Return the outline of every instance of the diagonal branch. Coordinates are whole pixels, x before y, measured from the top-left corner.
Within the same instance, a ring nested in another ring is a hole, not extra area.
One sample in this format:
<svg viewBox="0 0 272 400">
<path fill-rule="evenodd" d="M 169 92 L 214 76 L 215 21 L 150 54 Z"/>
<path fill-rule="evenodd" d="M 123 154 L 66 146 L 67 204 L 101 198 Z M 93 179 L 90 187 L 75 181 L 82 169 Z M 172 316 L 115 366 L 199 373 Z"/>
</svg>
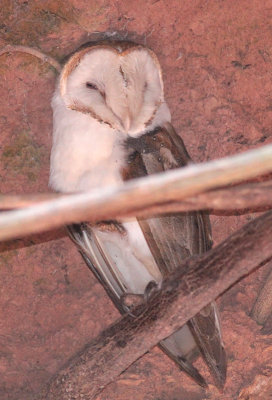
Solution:
<svg viewBox="0 0 272 400">
<path fill-rule="evenodd" d="M 139 179 L 132 180 L 122 185 L 86 193 L 75 194 L 63 197 L 24 209 L 2 213 L 0 223 L 0 239 L 8 239 L 76 222 L 86 221 L 95 222 L 127 214 L 136 215 L 142 210 L 149 206 L 157 206 L 156 212 L 162 213 L 166 210 L 160 206 L 182 200 L 208 190 L 214 189 L 225 185 L 237 183 L 243 180 L 252 178 L 272 170 L 272 145 L 268 145 L 259 149 L 250 151 L 243 154 L 201 164 L 191 165 L 181 169 L 177 169 Z"/>
<path fill-rule="evenodd" d="M 127 315 L 108 328 L 85 347 L 82 351 L 69 361 L 65 367 L 54 377 L 39 397 L 39 400 L 70 400 L 74 399 L 91 400 L 108 384 L 112 381 L 130 365 L 147 351 L 179 328 L 204 307 L 238 280 L 257 267 L 272 259 L 271 237 L 272 233 L 272 212 L 269 212 L 249 223 L 231 236 L 221 244 L 199 258 L 192 258 L 168 276 L 163 283 L 161 291 L 150 300 L 146 306 L 140 306 L 133 311 L 138 317 L 134 319 Z"/>
</svg>

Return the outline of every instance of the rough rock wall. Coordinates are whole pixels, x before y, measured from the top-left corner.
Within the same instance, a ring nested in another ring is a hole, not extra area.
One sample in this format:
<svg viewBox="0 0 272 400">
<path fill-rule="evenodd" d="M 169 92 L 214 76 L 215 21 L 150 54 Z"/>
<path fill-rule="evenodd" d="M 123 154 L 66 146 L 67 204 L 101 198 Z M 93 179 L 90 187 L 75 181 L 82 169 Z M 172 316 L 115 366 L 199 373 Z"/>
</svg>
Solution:
<svg viewBox="0 0 272 400">
<path fill-rule="evenodd" d="M 0 15 L 0 46 L 7 44 L 22 44 L 38 48 L 60 60 L 83 43 L 103 31 L 118 32 L 149 46 L 157 53 L 163 69 L 166 95 L 172 113 L 174 125 L 183 138 L 195 161 L 203 161 L 241 152 L 271 142 L 272 102 L 271 69 L 272 56 L 271 33 L 272 1 L 191 0 L 187 1 L 140 0 L 136 1 L 115 0 L 43 0 L 2 0 Z M 0 244 L 0 400 L 29 400 L 41 386 L 66 360 L 106 326 L 117 318 L 118 314 L 100 286 L 86 268 L 62 229 Z M 229 361 L 227 385 L 221 395 L 211 383 L 208 391 L 199 388 L 156 348 L 134 364 L 100 395 L 100 399 L 170 400 L 235 399 L 240 395 L 239 399 L 269 399 L 272 395 L 269 379 L 272 369 L 271 335 L 262 336 L 260 329 L 248 316 L 262 281 L 268 272 L 265 267 L 234 287 L 219 300 L 224 334 Z M 0 56 L 0 85 L 1 89 L 0 124 L 0 193 L 27 193 L 47 191 L 52 122 L 50 99 L 53 92 L 56 73 L 50 66 L 29 55 L 18 53 Z M 225 215 L 212 216 L 214 239 L 218 243 L 256 214 L 249 214 L 245 216 Z M 210 383 L 203 364 L 199 359 L 198 367 Z"/>
</svg>

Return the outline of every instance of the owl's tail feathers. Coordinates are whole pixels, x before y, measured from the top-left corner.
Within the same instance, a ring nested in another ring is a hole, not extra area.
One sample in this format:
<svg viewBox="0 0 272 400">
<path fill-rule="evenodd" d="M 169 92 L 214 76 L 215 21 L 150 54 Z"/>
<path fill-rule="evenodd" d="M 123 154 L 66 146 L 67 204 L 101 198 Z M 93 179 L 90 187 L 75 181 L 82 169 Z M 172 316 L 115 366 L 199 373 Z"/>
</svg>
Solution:
<svg viewBox="0 0 272 400">
<path fill-rule="evenodd" d="M 200 311 L 197 315 L 188 322 L 188 324 L 200 351 L 208 367 L 218 389 L 222 390 L 226 380 L 227 362 L 226 355 L 222 338 L 218 312 L 215 303 L 213 302 Z"/>
<path fill-rule="evenodd" d="M 193 378 L 196 383 L 205 388 L 208 386 L 204 378 L 203 377 L 195 367 L 186 359 L 182 357 L 177 357 L 177 360 L 178 364 L 182 370 L 183 371 Z"/>
<path fill-rule="evenodd" d="M 225 383 L 227 366 L 226 356 L 222 339 L 219 318 L 215 303 L 211 303 L 202 310 L 183 327 L 167 338 L 160 342 L 160 346 L 168 356 L 176 362 L 180 368 L 196 381 L 201 387 L 207 387 L 205 380 L 198 371 L 192 364 L 200 352 L 207 365 L 218 389 L 222 390 Z"/>
<path fill-rule="evenodd" d="M 193 365 L 191 361 L 191 357 L 186 358 L 184 355 L 179 355 L 180 352 L 175 349 L 173 349 L 172 345 L 169 345 L 169 339 L 171 340 L 172 337 L 169 338 L 164 340 L 160 342 L 160 346 L 165 353 L 179 366 L 179 368 L 189 376 L 198 384 L 202 387 L 207 387 L 207 383 L 203 377 L 199 372 Z"/>
<path fill-rule="evenodd" d="M 180 369 L 186 373 L 198 384 L 203 387 L 208 387 L 204 379 L 197 369 L 192 364 L 199 354 L 199 350 L 194 338 L 188 325 L 187 324 L 167 338 L 160 342 L 160 346 L 165 353 L 180 367 Z"/>
</svg>

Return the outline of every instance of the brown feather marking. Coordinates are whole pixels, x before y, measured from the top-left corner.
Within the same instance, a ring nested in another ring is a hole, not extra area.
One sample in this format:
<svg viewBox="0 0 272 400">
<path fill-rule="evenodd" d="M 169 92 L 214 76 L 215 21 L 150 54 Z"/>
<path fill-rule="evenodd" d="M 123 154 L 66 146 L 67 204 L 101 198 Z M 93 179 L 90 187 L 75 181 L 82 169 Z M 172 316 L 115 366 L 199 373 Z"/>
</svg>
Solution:
<svg viewBox="0 0 272 400">
<path fill-rule="evenodd" d="M 78 103 L 74 101 L 73 102 L 71 105 L 68 105 L 68 108 L 74 111 L 78 111 L 82 113 L 90 115 L 99 122 L 102 123 L 109 125 L 112 129 L 112 126 L 110 122 L 103 120 L 90 108 Z"/>
<path fill-rule="evenodd" d="M 157 57 L 153 51 L 147 48 L 135 43 L 127 41 L 115 41 L 105 40 L 98 44 L 94 44 L 87 47 L 83 48 L 72 55 L 69 59 L 64 66 L 61 74 L 60 83 L 60 89 L 62 97 L 66 94 L 66 83 L 69 76 L 77 66 L 85 54 L 95 50 L 102 49 L 108 50 L 113 52 L 120 56 L 125 56 L 133 51 L 138 50 L 143 50 L 148 52 L 159 70 L 160 79 L 162 84 L 162 74 L 160 65 Z"/>
<path fill-rule="evenodd" d="M 117 222 L 118 221 L 102 221 L 100 222 L 95 224 L 95 226 L 99 231 L 104 232 L 116 232 L 122 235 L 126 235 L 127 234 L 126 230 L 122 224 Z"/>
</svg>

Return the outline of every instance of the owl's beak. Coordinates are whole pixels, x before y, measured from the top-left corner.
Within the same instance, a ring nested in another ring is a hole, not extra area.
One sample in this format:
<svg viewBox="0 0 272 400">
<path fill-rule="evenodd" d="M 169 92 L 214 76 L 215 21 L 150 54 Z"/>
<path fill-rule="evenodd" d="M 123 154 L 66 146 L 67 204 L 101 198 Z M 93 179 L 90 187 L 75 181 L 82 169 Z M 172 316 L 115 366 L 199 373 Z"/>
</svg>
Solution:
<svg viewBox="0 0 272 400">
<path fill-rule="evenodd" d="M 131 124 L 131 118 L 129 114 L 130 113 L 126 114 L 122 121 L 122 125 L 123 125 L 125 131 L 128 132 L 130 130 Z"/>
</svg>

